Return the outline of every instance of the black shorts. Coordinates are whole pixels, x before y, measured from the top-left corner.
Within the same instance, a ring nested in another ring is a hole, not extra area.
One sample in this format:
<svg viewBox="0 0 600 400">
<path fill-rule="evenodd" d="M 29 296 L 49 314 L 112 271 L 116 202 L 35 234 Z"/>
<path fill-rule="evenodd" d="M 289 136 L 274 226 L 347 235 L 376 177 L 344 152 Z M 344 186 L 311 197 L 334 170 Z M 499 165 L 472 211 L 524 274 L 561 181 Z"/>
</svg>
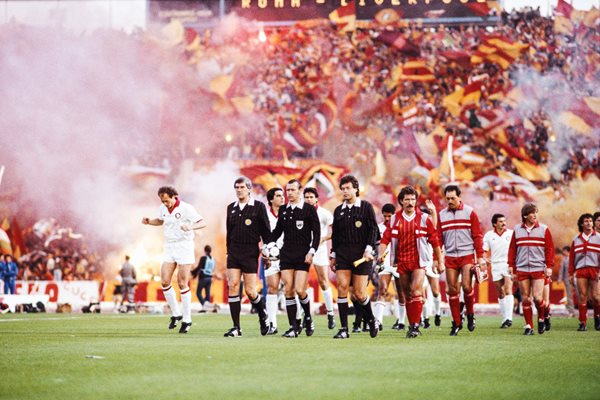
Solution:
<svg viewBox="0 0 600 400">
<path fill-rule="evenodd" d="M 227 269 L 240 269 L 242 273 L 258 273 L 259 258 L 259 250 L 257 245 L 238 245 L 228 247 L 227 262 Z"/>
<path fill-rule="evenodd" d="M 303 271 L 308 272 L 311 265 L 304 263 L 304 259 L 300 262 L 293 262 L 293 263 L 281 261 L 280 266 L 280 270 L 288 270 Z"/>
<path fill-rule="evenodd" d="M 280 262 L 280 270 L 286 270 L 309 271 L 310 265 L 305 263 L 306 256 L 310 250 L 309 246 L 302 245 L 298 246 L 296 245 L 292 245 L 286 246 L 284 241 L 284 245 L 281 251 Z"/>
<path fill-rule="evenodd" d="M 373 261 L 364 262 L 355 267 L 353 263 L 364 256 L 364 247 L 353 245 L 341 245 L 336 250 L 336 270 L 350 270 L 355 275 L 362 275 L 371 276 L 373 269 Z"/>
</svg>

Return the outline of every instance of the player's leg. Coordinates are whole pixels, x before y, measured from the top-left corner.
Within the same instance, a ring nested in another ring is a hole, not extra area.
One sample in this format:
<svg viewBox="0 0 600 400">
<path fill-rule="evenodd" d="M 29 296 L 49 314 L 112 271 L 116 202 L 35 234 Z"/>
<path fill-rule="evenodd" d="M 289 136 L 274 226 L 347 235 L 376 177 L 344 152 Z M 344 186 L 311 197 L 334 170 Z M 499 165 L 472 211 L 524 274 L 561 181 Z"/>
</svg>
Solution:
<svg viewBox="0 0 600 400">
<path fill-rule="evenodd" d="M 385 310 L 386 302 L 387 297 L 389 292 L 388 291 L 389 284 L 391 280 L 392 275 L 388 273 L 384 273 L 379 276 L 379 288 L 378 293 L 377 300 L 374 305 L 374 315 L 376 320 L 379 325 L 380 331 L 383 327 L 383 315 Z"/>
<path fill-rule="evenodd" d="M 364 318 L 369 324 L 370 336 L 373 338 L 377 336 L 379 327 L 374 318 L 369 298 L 366 291 L 368 283 L 368 275 L 364 275 L 352 274 L 352 281 L 356 296 L 359 306 L 362 310 Z"/>
<path fill-rule="evenodd" d="M 472 283 L 471 275 L 472 273 L 473 264 L 466 264 L 461 267 L 462 275 L 462 287 L 464 294 L 464 298 L 467 316 L 468 330 L 472 332 L 475 328 L 474 307 L 475 299 L 475 295 Z"/>
<path fill-rule="evenodd" d="M 538 316 L 538 333 L 542 335 L 545 331 L 544 312 L 545 307 L 544 296 L 544 279 L 542 276 L 541 278 L 532 280 L 531 290 Z"/>
<path fill-rule="evenodd" d="M 427 276 L 432 296 L 433 309 L 434 313 L 434 320 L 435 326 L 441 326 L 441 293 L 439 279 L 438 277 Z"/>
<path fill-rule="evenodd" d="M 352 275 L 350 270 L 338 270 L 336 272 L 336 277 L 338 292 L 338 306 L 340 322 L 340 329 L 334 338 L 339 339 L 344 339 L 349 337 L 348 326 L 348 321 L 349 305 L 348 303 L 349 287 Z"/>
<path fill-rule="evenodd" d="M 278 305 L 278 296 L 281 274 L 279 270 L 279 266 L 272 265 L 270 268 L 265 271 L 267 282 L 267 296 L 266 303 L 267 313 L 270 325 L 270 328 L 268 334 L 272 335 L 278 333 L 277 315 Z M 276 271 L 271 271 L 271 269 L 276 267 Z"/>
<path fill-rule="evenodd" d="M 297 304 L 295 295 L 294 278 L 294 269 L 283 269 L 281 272 L 281 279 L 284 285 L 284 292 L 286 300 L 286 310 L 290 327 L 283 335 L 285 337 L 296 337 L 299 333 L 299 328 L 297 325 Z"/>
<path fill-rule="evenodd" d="M 497 293 L 499 307 L 501 319 L 501 324 L 500 328 L 507 328 L 505 323 L 506 307 L 506 303 L 505 299 L 506 295 L 504 289 L 504 280 L 502 276 L 496 275 L 492 270 L 492 275 L 493 283 Z"/>
<path fill-rule="evenodd" d="M 544 287 L 543 291 L 544 307 L 543 314 L 545 326 L 545 330 L 548 331 L 551 329 L 550 308 L 551 307 L 550 302 L 550 286 L 552 281 L 550 277 L 545 277 Z"/>
<path fill-rule="evenodd" d="M 302 267 L 302 269 L 296 269 L 294 272 L 294 289 L 299 299 L 302 308 L 304 312 L 304 319 L 303 324 L 307 336 L 311 336 L 314 332 L 314 322 L 312 319 L 310 305 L 310 299 L 307 293 L 308 279 L 308 271 L 304 271 Z"/>
<path fill-rule="evenodd" d="M 578 288 L 578 293 L 579 295 L 578 299 L 579 321 L 579 331 L 585 331 L 587 328 L 587 312 L 588 290 L 589 286 L 587 277 L 576 277 L 576 284 Z"/>
<path fill-rule="evenodd" d="M 176 268 L 176 264 L 173 262 L 162 262 L 160 275 L 163 293 L 171 311 L 171 320 L 169 325 L 169 329 L 173 329 L 177 326 L 178 322 L 182 320 L 183 317 L 178 304 L 175 291 L 171 283 L 174 272 Z"/>
<path fill-rule="evenodd" d="M 457 335 L 459 330 L 462 329 L 462 323 L 460 311 L 460 291 L 459 278 L 460 270 L 451 268 L 447 268 L 446 271 L 447 284 L 448 298 L 452 317 L 453 321 L 450 335 L 455 336 Z"/>
<path fill-rule="evenodd" d="M 314 265 L 317 273 L 318 279 L 318 283 L 323 296 L 328 318 L 328 329 L 335 329 L 334 311 L 333 298 L 333 292 L 330 286 L 328 275 L 329 266 L 319 265 Z"/>
<path fill-rule="evenodd" d="M 507 270 L 505 275 L 503 277 L 503 290 L 505 294 L 504 300 L 505 312 L 504 318 L 508 326 L 508 327 L 512 326 L 512 320 L 514 303 L 513 288 L 513 282 L 511 277 Z"/>
<path fill-rule="evenodd" d="M 404 330 L 405 326 L 405 321 L 407 312 L 406 307 L 406 296 L 403 290 L 402 290 L 400 278 L 394 278 L 394 287 L 396 295 L 397 317 L 396 325 L 392 328 L 399 330 Z"/>
<path fill-rule="evenodd" d="M 182 314 L 183 318 L 179 333 L 187 333 L 192 325 L 191 312 L 191 304 L 192 294 L 189 286 L 189 282 L 191 278 L 191 274 L 192 264 L 181 264 L 177 266 L 177 280 L 180 291 L 182 310 Z"/>
<path fill-rule="evenodd" d="M 411 326 L 407 334 L 407 338 L 413 338 L 420 335 L 419 327 L 420 323 L 423 305 L 423 285 L 425 277 L 425 269 L 418 268 L 405 275 L 401 275 L 401 280 L 404 280 L 404 276 L 408 277 L 406 284 L 408 287 L 408 292 L 409 316 L 409 323 L 412 320 Z M 412 312 L 412 318 L 410 315 Z"/>
<path fill-rule="evenodd" d="M 240 316 L 241 310 L 240 285 L 242 273 L 241 268 L 230 265 L 229 264 L 226 272 L 228 288 L 228 300 L 233 327 L 227 332 L 226 332 L 224 336 L 229 337 L 234 337 L 241 336 Z"/>
<path fill-rule="evenodd" d="M 591 279 L 589 285 L 589 290 L 591 299 L 592 298 L 594 313 L 594 320 L 595 330 L 600 330 L 600 283 L 598 279 Z M 598 270 L 596 269 L 596 275 Z"/>
<path fill-rule="evenodd" d="M 519 280 L 519 290 L 521 295 L 521 299 L 524 319 L 525 323 L 524 335 L 533 335 L 533 326 L 534 328 L 533 319 L 532 303 L 531 288 L 531 280 L 527 277 L 520 277 Z"/>
</svg>

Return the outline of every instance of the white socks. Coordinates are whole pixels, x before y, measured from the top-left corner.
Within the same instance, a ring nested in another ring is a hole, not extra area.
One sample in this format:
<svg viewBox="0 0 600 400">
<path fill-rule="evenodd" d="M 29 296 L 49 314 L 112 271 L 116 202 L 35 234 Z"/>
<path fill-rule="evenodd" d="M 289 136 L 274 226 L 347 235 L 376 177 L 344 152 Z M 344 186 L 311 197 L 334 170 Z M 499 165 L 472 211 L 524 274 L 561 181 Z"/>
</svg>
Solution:
<svg viewBox="0 0 600 400">
<path fill-rule="evenodd" d="M 266 309 L 269 322 L 276 328 L 277 324 L 278 296 L 277 294 L 267 294 L 266 299 Z"/>
<path fill-rule="evenodd" d="M 325 304 L 327 311 L 327 313 L 332 315 L 334 313 L 333 296 L 332 290 L 329 286 L 326 290 L 322 291 L 323 296 Z"/>
<path fill-rule="evenodd" d="M 174 316 L 180 316 L 182 315 L 176 298 L 176 294 L 175 291 L 171 285 L 170 284 L 168 288 L 163 288 L 163 292 L 166 300 L 171 310 L 171 315 Z"/>
<path fill-rule="evenodd" d="M 297 305 L 296 318 L 298 320 L 302 319 L 303 311 L 298 295 L 296 293 L 295 297 L 296 305 Z"/>
<path fill-rule="evenodd" d="M 441 315 L 441 294 L 437 294 L 439 295 L 436 297 L 432 295 L 433 306 L 435 315 Z"/>
<path fill-rule="evenodd" d="M 512 321 L 513 308 L 514 302 L 514 297 L 511 293 L 510 295 L 506 295 L 504 298 L 504 309 L 505 313 L 504 316 L 504 320 L 508 320 Z"/>
<path fill-rule="evenodd" d="M 190 323 L 192 322 L 191 315 L 191 302 L 192 296 L 191 292 L 189 288 L 185 288 L 187 289 L 181 289 L 180 296 L 181 294 L 182 310 L 183 317 L 182 321 L 186 323 Z"/>
<path fill-rule="evenodd" d="M 396 304 L 397 302 L 398 315 L 397 320 L 402 324 L 404 324 L 406 315 L 406 308 L 405 304 L 401 304 L 397 299 Z"/>
<path fill-rule="evenodd" d="M 381 323 L 382 323 L 383 316 L 385 308 L 385 302 L 381 301 L 376 301 L 374 304 L 374 316 L 380 324 Z"/>
</svg>

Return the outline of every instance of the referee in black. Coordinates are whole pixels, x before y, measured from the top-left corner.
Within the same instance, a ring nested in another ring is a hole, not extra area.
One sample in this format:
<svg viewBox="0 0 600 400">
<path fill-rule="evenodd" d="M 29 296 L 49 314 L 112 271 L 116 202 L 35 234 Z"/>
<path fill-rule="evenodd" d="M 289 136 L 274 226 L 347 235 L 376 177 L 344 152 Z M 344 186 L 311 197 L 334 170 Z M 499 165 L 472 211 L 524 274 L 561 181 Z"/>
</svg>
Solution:
<svg viewBox="0 0 600 400">
<path fill-rule="evenodd" d="M 301 191 L 301 184 L 297 179 L 291 179 L 286 186 L 286 192 L 289 203 L 284 207 L 280 208 L 277 224 L 270 237 L 270 242 L 275 242 L 283 234 L 283 244 L 280 254 L 280 262 L 281 278 L 284 284 L 284 290 L 286 298 L 286 309 L 290 326 L 289 330 L 284 333 L 283 337 L 295 338 L 301 333 L 301 329 L 296 320 L 297 307 L 295 297 L 296 293 L 304 312 L 304 325 L 307 337 L 314 333 L 314 323 L 311 316 L 310 307 L 310 300 L 307 293 L 308 272 L 314 255 L 320 243 L 320 225 L 316 208 L 304 202 Z"/>
<path fill-rule="evenodd" d="M 268 331 L 267 317 L 264 302 L 261 295 L 256 290 L 258 279 L 258 260 L 260 252 L 259 245 L 261 241 L 266 242 L 270 235 L 270 226 L 265 204 L 250 197 L 252 183 L 249 178 L 242 176 L 235 180 L 234 187 L 238 200 L 228 205 L 227 209 L 226 228 L 227 262 L 228 300 L 233 327 L 224 334 L 225 337 L 238 337 L 243 335 L 240 326 L 240 312 L 241 308 L 240 289 L 240 284 L 242 273 L 244 280 L 244 289 L 259 317 L 261 335 L 265 336 Z"/>
<path fill-rule="evenodd" d="M 354 294 L 358 301 L 357 306 L 361 308 L 362 314 L 369 324 L 371 337 L 376 337 L 378 333 L 378 324 L 374 322 L 374 317 L 366 290 L 369 277 L 372 271 L 374 258 L 372 253 L 379 239 L 379 231 L 373 207 L 369 202 L 362 200 L 358 197 L 360 193 L 358 180 L 353 175 L 345 175 L 341 180 L 339 185 L 344 202 L 334 210 L 334 221 L 332 227 L 332 243 L 330 263 L 331 268 L 336 274 L 338 290 L 338 305 L 340 317 L 341 328 L 334 338 L 339 339 L 349 338 L 348 325 L 348 291 L 351 282 L 354 290 Z M 360 260 L 360 264 L 354 267 L 354 262 Z"/>
</svg>

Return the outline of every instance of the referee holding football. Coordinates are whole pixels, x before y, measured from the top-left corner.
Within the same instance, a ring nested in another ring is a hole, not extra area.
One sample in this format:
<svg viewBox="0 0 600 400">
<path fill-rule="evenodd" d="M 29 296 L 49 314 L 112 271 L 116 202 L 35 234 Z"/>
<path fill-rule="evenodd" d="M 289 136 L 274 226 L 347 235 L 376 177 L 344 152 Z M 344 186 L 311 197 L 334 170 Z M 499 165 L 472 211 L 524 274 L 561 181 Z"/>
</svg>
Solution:
<svg viewBox="0 0 600 400">
<path fill-rule="evenodd" d="M 377 337 L 379 325 L 375 320 L 366 290 L 369 277 L 373 268 L 373 251 L 380 235 L 372 204 L 357 197 L 360 193 L 358 180 L 353 175 L 345 175 L 340 182 L 340 188 L 344 202 L 335 209 L 332 230 L 332 245 L 330 259 L 330 267 L 336 274 L 338 289 L 338 305 L 340 317 L 341 328 L 334 338 L 339 339 L 349 339 L 348 324 L 348 291 L 351 281 L 358 303 L 358 307 L 362 308 L 363 314 L 369 324 L 371 337 Z M 354 262 L 360 260 L 360 263 L 355 266 Z"/>
<path fill-rule="evenodd" d="M 280 262 L 281 278 L 283 282 L 286 299 L 286 309 L 290 326 L 289 330 L 284 333 L 282 337 L 295 338 L 301 333 L 301 328 L 298 324 L 296 318 L 297 307 L 295 297 L 296 293 L 304 312 L 304 325 L 307 336 L 312 336 L 314 329 L 314 323 L 311 316 L 310 307 L 310 300 L 307 293 L 308 271 L 313 261 L 313 257 L 320 244 L 320 224 L 316 208 L 303 201 L 300 181 L 293 179 L 286 184 L 286 192 L 289 203 L 284 207 L 280 208 L 277 223 L 270 237 L 270 242 L 275 242 L 283 234 L 283 244 L 280 254 Z"/>
<path fill-rule="evenodd" d="M 252 187 L 252 183 L 249 178 L 242 176 L 235 180 L 234 186 L 236 194 L 238 200 L 228 205 L 226 222 L 227 232 L 226 236 L 227 254 L 227 275 L 230 312 L 233 323 L 233 327 L 224 334 L 225 337 L 238 337 L 243 335 L 240 326 L 241 300 L 239 296 L 241 276 L 244 275 L 244 289 L 259 317 L 261 335 L 266 335 L 268 331 L 267 317 L 264 302 L 261 295 L 257 293 L 259 245 L 261 241 L 266 242 L 270 234 L 270 227 L 265 204 L 252 198 L 250 194 Z"/>
</svg>

